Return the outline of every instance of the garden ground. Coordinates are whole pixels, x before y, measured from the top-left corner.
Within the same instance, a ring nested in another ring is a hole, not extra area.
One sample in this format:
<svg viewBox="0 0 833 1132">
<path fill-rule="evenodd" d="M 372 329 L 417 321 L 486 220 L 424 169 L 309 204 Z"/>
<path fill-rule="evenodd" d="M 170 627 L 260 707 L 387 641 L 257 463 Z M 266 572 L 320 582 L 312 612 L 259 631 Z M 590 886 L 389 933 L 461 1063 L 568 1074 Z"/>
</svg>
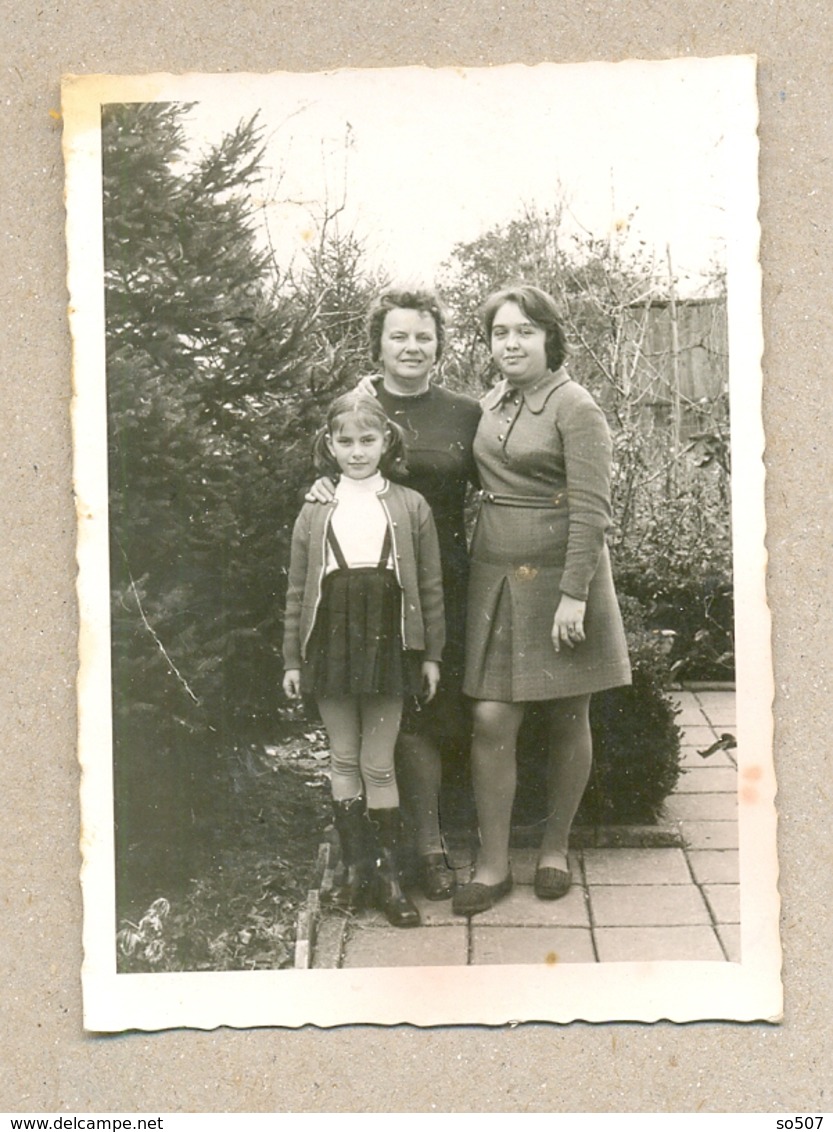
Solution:
<svg viewBox="0 0 833 1132">
<path fill-rule="evenodd" d="M 468 921 L 452 914 L 449 901 L 433 903 L 417 898 L 423 920 L 422 929 L 394 929 L 375 911 L 350 917 L 326 908 L 327 891 L 333 881 L 333 870 L 326 867 L 330 843 L 322 851 L 318 888 L 311 893 L 296 947 L 296 964 L 318 967 L 355 967 L 659 960 L 740 961 L 740 900 L 738 867 L 737 752 L 717 744 L 735 729 L 735 694 L 726 690 L 676 693 L 681 711 L 677 720 L 683 731 L 681 764 L 685 772 L 665 805 L 666 823 L 660 826 L 577 831 L 577 845 L 571 855 L 575 884 L 566 898 L 555 902 L 537 901 L 532 890 L 535 850 L 519 847 L 511 853 L 515 886 L 511 895 L 492 910 Z M 469 855 L 465 848 L 451 851 L 463 880 L 468 875 Z M 705 757 L 699 753 L 717 745 L 717 749 Z"/>
<path fill-rule="evenodd" d="M 296 964 L 316 967 L 534 962 L 583 962 L 638 958 L 740 960 L 736 756 L 731 748 L 700 755 L 734 728 L 734 693 L 725 691 L 676 692 L 682 737 L 680 780 L 665 804 L 665 821 L 656 826 L 605 826 L 577 830 L 572 858 L 575 885 L 566 899 L 544 904 L 533 896 L 534 851 L 520 829 L 513 852 L 514 893 L 493 910 L 470 921 L 452 915 L 449 902 L 419 901 L 425 928 L 408 931 L 392 929 L 376 912 L 348 918 L 327 908 L 326 898 L 337 860 L 328 802 L 328 754 L 324 732 L 299 726 L 292 737 L 276 746 L 258 744 L 217 755 L 213 784 L 210 765 L 201 772 L 209 789 L 204 807 L 190 794 L 188 820 L 165 838 L 147 827 L 128 848 L 123 864 L 131 882 L 120 884 L 119 970 L 128 971 L 276 969 Z M 451 836 L 452 857 L 464 880 L 473 853 L 465 833 Z M 224 813 L 217 810 L 219 776 L 225 791 Z"/>
</svg>

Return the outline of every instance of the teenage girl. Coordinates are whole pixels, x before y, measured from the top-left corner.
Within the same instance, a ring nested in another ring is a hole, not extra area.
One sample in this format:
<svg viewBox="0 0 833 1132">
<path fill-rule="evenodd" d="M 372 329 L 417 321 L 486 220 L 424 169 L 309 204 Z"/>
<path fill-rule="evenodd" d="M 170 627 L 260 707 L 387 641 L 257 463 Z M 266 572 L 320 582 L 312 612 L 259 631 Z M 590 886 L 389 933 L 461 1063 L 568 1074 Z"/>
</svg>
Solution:
<svg viewBox="0 0 833 1132">
<path fill-rule="evenodd" d="M 320 475 L 341 475 L 330 504 L 305 503 L 293 529 L 284 637 L 284 692 L 291 698 L 314 695 L 330 741 L 333 809 L 347 874 L 339 899 L 350 910 L 361 906 L 372 886 L 377 905 L 394 926 L 418 926 L 419 912 L 401 888 L 395 857 L 400 821 L 398 792 L 394 768 L 394 752 L 405 696 L 420 694 L 430 702 L 438 686 L 445 633 L 439 548 L 431 509 L 419 493 L 387 480 L 385 475 L 404 463 L 405 450 L 401 430 L 389 420 L 376 397 L 355 390 L 337 398 L 314 445 L 314 459 Z M 367 857 L 368 831 L 372 840 L 372 857 Z"/>
</svg>

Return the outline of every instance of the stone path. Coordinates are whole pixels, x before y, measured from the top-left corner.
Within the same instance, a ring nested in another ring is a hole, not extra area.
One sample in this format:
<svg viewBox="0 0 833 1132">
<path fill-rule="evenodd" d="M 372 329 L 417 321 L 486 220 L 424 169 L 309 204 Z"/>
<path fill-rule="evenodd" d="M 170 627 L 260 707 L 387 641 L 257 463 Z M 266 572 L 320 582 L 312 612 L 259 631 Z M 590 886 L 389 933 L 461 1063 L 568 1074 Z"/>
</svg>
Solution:
<svg viewBox="0 0 833 1132">
<path fill-rule="evenodd" d="M 715 690 L 677 693 L 681 711 L 677 721 L 683 730 L 682 765 L 685 771 L 666 806 L 666 816 L 681 832 L 680 844 L 673 847 L 580 848 L 570 853 L 574 883 L 566 898 L 553 902 L 538 901 L 532 891 L 536 852 L 524 848 L 511 852 L 515 890 L 493 909 L 470 920 L 452 915 L 450 901 L 430 902 L 417 897 L 424 924 L 419 929 L 394 929 L 375 911 L 348 916 L 324 908 L 319 916 L 317 893 L 312 894 L 309 939 L 299 941 L 300 963 L 318 968 L 671 960 L 740 961 L 740 950 L 736 751 L 719 750 L 705 760 L 697 753 L 713 744 L 725 732 L 735 733 L 735 693 Z M 460 880 L 467 879 L 467 865 L 460 861 Z"/>
</svg>

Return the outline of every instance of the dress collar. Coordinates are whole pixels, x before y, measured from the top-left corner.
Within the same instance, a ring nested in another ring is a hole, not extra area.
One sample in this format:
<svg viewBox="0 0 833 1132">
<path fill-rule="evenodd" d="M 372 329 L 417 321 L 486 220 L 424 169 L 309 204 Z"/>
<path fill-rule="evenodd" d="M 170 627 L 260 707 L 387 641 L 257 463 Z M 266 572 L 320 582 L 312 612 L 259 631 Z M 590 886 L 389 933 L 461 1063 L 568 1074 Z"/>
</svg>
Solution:
<svg viewBox="0 0 833 1132">
<path fill-rule="evenodd" d="M 518 392 L 531 412 L 537 414 L 542 412 L 549 398 L 555 390 L 571 380 L 564 367 L 556 371 L 549 371 L 531 387 L 519 388 L 511 385 L 506 379 L 502 379 L 483 399 L 484 408 L 492 410 L 498 408 L 509 398 Z"/>
</svg>

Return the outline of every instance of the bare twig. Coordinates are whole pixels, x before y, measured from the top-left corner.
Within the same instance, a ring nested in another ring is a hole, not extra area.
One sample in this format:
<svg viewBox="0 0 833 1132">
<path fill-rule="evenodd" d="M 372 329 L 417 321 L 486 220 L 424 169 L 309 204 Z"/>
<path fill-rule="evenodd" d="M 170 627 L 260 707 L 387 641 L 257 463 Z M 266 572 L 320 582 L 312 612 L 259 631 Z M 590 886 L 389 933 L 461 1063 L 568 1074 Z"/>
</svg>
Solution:
<svg viewBox="0 0 833 1132">
<path fill-rule="evenodd" d="M 142 621 L 153 638 L 171 670 L 183 686 L 194 703 L 199 706 L 201 702 L 189 685 L 168 653 L 158 635 L 153 628 L 146 617 L 136 585 L 128 566 L 128 573 L 130 577 L 130 583 Z"/>
<path fill-rule="evenodd" d="M 145 613 L 135 580 L 132 573 L 123 547 L 119 541 L 119 548 L 125 561 L 125 565 L 136 604 L 143 623 L 158 647 L 170 669 L 182 685 L 189 696 L 196 705 L 200 706 L 201 702 L 192 689 L 172 659 L 158 635 L 150 623 Z"/>
</svg>

